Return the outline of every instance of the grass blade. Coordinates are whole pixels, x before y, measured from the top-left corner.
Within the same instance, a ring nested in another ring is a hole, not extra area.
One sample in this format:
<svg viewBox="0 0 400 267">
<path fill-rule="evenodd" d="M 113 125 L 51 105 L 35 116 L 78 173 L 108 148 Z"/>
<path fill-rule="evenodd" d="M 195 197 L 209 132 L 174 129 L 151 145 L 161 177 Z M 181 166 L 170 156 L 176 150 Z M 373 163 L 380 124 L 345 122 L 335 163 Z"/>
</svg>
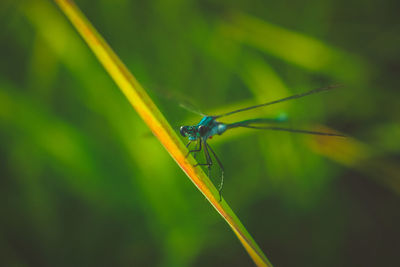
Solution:
<svg viewBox="0 0 400 267">
<path fill-rule="evenodd" d="M 70 0 L 55 0 L 65 14 L 86 42 L 106 70 L 116 83 L 131 104 L 172 157 L 211 204 L 227 222 L 239 239 L 257 266 L 272 266 L 266 257 L 226 202 L 223 200 L 219 203 L 219 196 L 217 190 L 209 179 L 200 168 L 193 167 L 196 163 L 192 156 L 185 158 L 187 151 L 185 146 L 142 87 L 104 40 L 97 32 L 74 3 Z"/>
<path fill-rule="evenodd" d="M 310 71 L 324 73 L 335 76 L 341 80 L 353 81 L 357 81 L 363 77 L 369 72 L 369 68 L 364 61 L 355 55 L 331 46 L 322 41 L 302 33 L 290 30 L 249 15 L 244 13 L 237 12 L 231 14 L 230 20 L 221 24 L 221 29 L 227 36 L 232 37 L 237 41 L 251 46 L 285 61 L 303 68 Z"/>
<path fill-rule="evenodd" d="M 354 138 L 349 137 L 341 140 L 334 138 L 323 138 L 316 136 L 308 138 L 307 143 L 310 148 L 317 153 L 345 166 L 363 173 L 368 177 L 374 180 L 381 185 L 391 190 L 397 194 L 400 194 L 400 181 L 399 177 L 400 169 L 396 163 L 380 158 L 378 153 L 368 144 L 362 142 Z M 335 131 L 326 127 L 314 127 L 319 130 L 330 131 L 335 132 Z"/>
</svg>

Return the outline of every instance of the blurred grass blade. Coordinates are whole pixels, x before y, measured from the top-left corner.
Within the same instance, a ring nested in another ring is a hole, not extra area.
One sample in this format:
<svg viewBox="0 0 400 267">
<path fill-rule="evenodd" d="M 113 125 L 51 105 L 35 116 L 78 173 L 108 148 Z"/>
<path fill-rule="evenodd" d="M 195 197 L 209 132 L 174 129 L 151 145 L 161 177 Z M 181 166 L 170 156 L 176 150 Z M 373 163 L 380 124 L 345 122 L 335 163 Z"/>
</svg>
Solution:
<svg viewBox="0 0 400 267">
<path fill-rule="evenodd" d="M 319 136 L 310 136 L 307 141 L 310 148 L 316 152 L 328 158 L 345 166 L 363 173 L 377 182 L 396 193 L 400 195 L 400 181 L 399 177 L 400 169 L 397 164 L 386 160 L 380 159 L 374 150 L 368 145 L 354 138 L 349 137 L 347 138 L 323 138 Z M 335 132 L 335 131 L 326 127 L 319 126 L 319 127 L 314 128 L 319 131 L 323 130 L 324 131 Z"/>
<path fill-rule="evenodd" d="M 319 72 L 334 76 L 340 80 L 357 81 L 364 77 L 367 70 L 366 63 L 356 56 L 333 47 L 313 37 L 275 25 L 261 19 L 242 13 L 232 13 L 230 22 L 223 22 L 221 25 L 222 32 L 240 42 L 257 48 L 267 53 L 275 56 L 289 63 L 294 64 L 312 72 Z"/>
<path fill-rule="evenodd" d="M 54 0 L 60 7 L 87 43 L 93 52 L 116 83 L 132 105 L 172 157 L 188 176 L 191 180 L 227 222 L 230 226 L 254 261 L 259 266 L 272 266 L 266 257 L 236 216 L 224 200 L 219 202 L 218 192 L 212 183 L 200 168 L 193 167 L 196 163 L 193 157 L 184 158 L 187 151 L 185 146 L 138 82 L 85 17 L 73 2 L 69 0 Z"/>
</svg>

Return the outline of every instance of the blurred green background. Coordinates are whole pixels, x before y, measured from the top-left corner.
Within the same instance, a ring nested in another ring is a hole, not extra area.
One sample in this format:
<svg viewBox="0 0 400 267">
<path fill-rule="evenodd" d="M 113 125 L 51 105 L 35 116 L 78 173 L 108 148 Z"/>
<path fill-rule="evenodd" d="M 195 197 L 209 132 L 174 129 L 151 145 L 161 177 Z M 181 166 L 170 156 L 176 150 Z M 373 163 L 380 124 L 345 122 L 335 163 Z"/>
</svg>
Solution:
<svg viewBox="0 0 400 267">
<path fill-rule="evenodd" d="M 180 108 L 179 101 L 191 102 L 210 115 L 337 83 L 344 83 L 344 88 L 227 118 L 227 122 L 258 116 L 272 116 L 286 111 L 290 118 L 290 126 L 303 129 L 317 129 L 324 125 L 351 136 L 347 140 L 268 131 L 236 130 L 210 141 L 226 168 L 224 197 L 275 266 L 396 266 L 399 251 L 400 136 L 399 116 L 400 28 L 398 1 L 351 0 L 269 1 L 256 0 L 214 1 L 127 1 L 81 1 L 76 2 L 153 98 L 173 127 L 197 123 L 200 117 Z M 0 174 L 0 266 L 253 266 L 252 261 L 226 224 L 193 185 L 150 132 L 55 4 L 46 0 L 27 1 L 3 0 L 0 4 Z M 217 168 L 211 179 L 218 184 Z"/>
</svg>

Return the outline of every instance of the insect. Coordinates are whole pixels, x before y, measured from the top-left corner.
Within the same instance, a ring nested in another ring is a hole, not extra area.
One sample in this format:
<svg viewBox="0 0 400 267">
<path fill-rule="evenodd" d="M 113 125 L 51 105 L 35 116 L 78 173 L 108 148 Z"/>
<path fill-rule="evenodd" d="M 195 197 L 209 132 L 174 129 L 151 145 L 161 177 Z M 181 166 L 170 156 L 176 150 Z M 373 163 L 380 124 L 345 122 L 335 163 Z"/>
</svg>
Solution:
<svg viewBox="0 0 400 267">
<path fill-rule="evenodd" d="M 221 181 L 218 189 L 220 200 L 220 202 L 222 198 L 221 194 L 224 181 L 224 167 L 214 151 L 206 141 L 216 135 L 220 135 L 228 130 L 239 127 L 268 130 L 284 131 L 296 133 L 330 136 L 344 137 L 346 136 L 340 134 L 302 130 L 274 126 L 277 123 L 286 121 L 285 116 L 279 116 L 275 118 L 262 118 L 250 119 L 228 124 L 217 121 L 217 119 L 237 113 L 270 105 L 290 100 L 304 97 L 313 94 L 333 89 L 338 87 L 341 85 L 333 85 L 316 89 L 304 93 L 293 95 L 288 97 L 273 101 L 236 110 L 215 116 L 211 116 L 200 114 L 204 116 L 197 125 L 187 126 L 180 126 L 180 133 L 183 137 L 187 137 L 189 141 L 186 147 L 189 147 L 192 142 L 196 141 L 196 147 L 192 150 L 189 151 L 186 157 L 191 153 L 193 153 L 195 157 L 197 152 L 204 151 L 206 163 L 199 163 L 194 166 L 207 166 L 209 177 L 213 163 L 210 153 L 211 152 L 219 166 L 221 170 Z"/>
</svg>

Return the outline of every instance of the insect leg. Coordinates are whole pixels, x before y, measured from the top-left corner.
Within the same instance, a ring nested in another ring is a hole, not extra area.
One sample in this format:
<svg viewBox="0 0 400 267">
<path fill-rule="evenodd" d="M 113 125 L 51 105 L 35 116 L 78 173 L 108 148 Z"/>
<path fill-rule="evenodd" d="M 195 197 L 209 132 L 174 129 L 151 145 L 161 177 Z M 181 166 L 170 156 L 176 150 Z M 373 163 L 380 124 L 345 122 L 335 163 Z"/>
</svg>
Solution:
<svg viewBox="0 0 400 267">
<path fill-rule="evenodd" d="M 211 158 L 209 154 L 208 147 L 208 145 L 205 140 L 204 143 L 204 151 L 206 158 L 207 162 L 208 174 L 209 178 L 211 174 L 211 167 L 213 163 Z"/>
<path fill-rule="evenodd" d="M 201 151 L 202 147 L 201 143 L 201 139 L 200 142 L 198 140 L 199 144 L 199 148 L 195 148 L 194 150 L 189 150 L 189 151 L 185 157 L 187 158 L 191 152 L 192 153 L 193 153 Z M 191 141 L 190 141 L 188 145 L 189 145 Z"/>
<path fill-rule="evenodd" d="M 199 163 L 193 166 L 196 166 L 194 167 L 201 166 L 208 166 L 209 172 L 209 177 L 210 175 L 210 171 L 212 163 L 212 161 L 208 151 L 207 148 L 205 141 L 204 140 L 205 145 L 204 146 L 204 151 L 206 162 L 207 163 Z M 203 142 L 201 139 L 200 142 Z"/>
<path fill-rule="evenodd" d="M 224 180 L 224 168 L 221 162 L 214 151 L 213 150 L 209 145 L 209 144 L 206 143 L 206 147 L 209 148 L 217 162 L 221 170 L 221 182 L 218 189 L 219 194 L 220 198 L 220 202 L 222 199 L 221 192 L 222 192 Z"/>
<path fill-rule="evenodd" d="M 193 142 L 191 141 L 189 141 L 186 146 L 188 149 L 189 145 Z"/>
</svg>

